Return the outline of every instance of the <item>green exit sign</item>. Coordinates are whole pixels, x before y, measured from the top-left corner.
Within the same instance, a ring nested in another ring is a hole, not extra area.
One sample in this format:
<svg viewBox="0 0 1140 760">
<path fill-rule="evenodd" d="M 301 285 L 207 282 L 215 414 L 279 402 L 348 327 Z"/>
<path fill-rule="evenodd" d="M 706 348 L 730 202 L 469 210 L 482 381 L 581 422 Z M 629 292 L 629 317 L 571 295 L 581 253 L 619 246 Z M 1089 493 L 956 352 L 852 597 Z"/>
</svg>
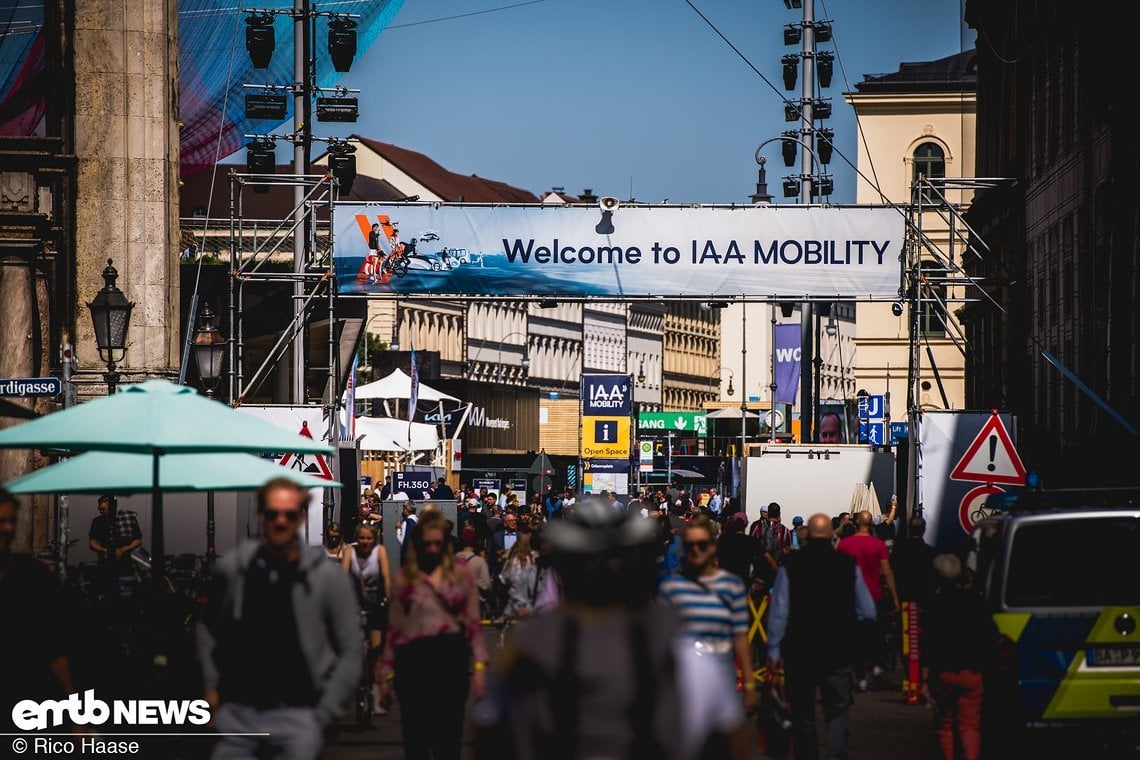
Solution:
<svg viewBox="0 0 1140 760">
<path fill-rule="evenodd" d="M 686 434 L 690 436 L 703 437 L 707 435 L 707 414 L 703 412 L 644 412 L 639 414 L 638 421 L 638 427 L 640 431 L 652 432 L 656 431 Z"/>
</svg>

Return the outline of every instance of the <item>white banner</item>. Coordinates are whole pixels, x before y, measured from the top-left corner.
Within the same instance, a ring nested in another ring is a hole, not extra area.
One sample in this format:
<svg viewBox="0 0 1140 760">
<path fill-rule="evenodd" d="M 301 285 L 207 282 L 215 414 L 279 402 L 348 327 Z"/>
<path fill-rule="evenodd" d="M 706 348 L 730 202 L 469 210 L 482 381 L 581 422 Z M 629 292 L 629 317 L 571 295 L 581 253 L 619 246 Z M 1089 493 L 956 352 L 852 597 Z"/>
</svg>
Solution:
<svg viewBox="0 0 1140 760">
<path fill-rule="evenodd" d="M 648 296 L 810 298 L 897 298 L 901 274 L 904 226 L 901 214 L 892 208 L 763 206 L 732 208 L 623 206 L 611 212 L 584 206 L 486 206 L 340 203 L 336 210 L 334 259 L 339 293 L 366 295 L 425 294 L 524 296 Z M 371 232 L 377 232 L 378 248 L 369 249 Z"/>
</svg>

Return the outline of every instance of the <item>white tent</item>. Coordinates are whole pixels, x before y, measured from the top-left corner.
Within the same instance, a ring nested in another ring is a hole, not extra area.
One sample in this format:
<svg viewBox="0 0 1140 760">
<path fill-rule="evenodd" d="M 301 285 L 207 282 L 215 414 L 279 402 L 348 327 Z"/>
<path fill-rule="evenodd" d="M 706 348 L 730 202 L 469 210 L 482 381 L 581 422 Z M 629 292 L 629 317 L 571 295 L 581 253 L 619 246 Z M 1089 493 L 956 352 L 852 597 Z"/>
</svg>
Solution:
<svg viewBox="0 0 1140 760">
<path fill-rule="evenodd" d="M 716 420 L 723 419 L 733 419 L 737 420 L 741 419 L 742 413 L 742 409 L 735 407 L 726 407 L 707 414 L 707 418 Z M 758 413 L 749 412 L 745 412 L 747 419 L 755 419 L 759 417 Z"/>
<path fill-rule="evenodd" d="M 358 387 L 356 391 L 356 399 L 409 399 L 411 395 L 411 377 L 398 368 L 384 378 Z M 423 402 L 430 402 L 437 403 L 443 401 L 459 402 L 459 399 L 437 390 L 421 382 L 419 386 L 418 401 Z"/>
<path fill-rule="evenodd" d="M 363 451 L 397 452 L 418 451 L 433 451 L 439 446 L 438 428 L 433 425 L 418 423 L 411 423 L 411 441 L 409 446 L 408 421 L 390 418 L 358 417 L 356 421 L 356 435 L 361 436 L 360 447 Z"/>
</svg>

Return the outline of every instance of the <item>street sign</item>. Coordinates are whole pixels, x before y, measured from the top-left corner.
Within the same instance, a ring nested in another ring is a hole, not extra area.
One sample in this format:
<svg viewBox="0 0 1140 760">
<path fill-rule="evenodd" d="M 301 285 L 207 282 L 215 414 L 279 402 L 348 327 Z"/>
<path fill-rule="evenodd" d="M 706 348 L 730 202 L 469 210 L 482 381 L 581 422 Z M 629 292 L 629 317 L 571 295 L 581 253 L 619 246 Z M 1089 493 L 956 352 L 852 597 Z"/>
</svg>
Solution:
<svg viewBox="0 0 1140 760">
<path fill-rule="evenodd" d="M 472 487 L 477 492 L 485 489 L 489 492 L 493 492 L 497 494 L 500 490 L 501 486 L 501 480 L 492 478 L 474 478 L 472 481 Z"/>
<path fill-rule="evenodd" d="M 427 472 L 395 472 L 393 480 L 393 493 L 406 492 L 409 497 L 413 499 L 424 498 L 424 492 L 429 491 L 432 480 L 432 474 Z"/>
<path fill-rule="evenodd" d="M 990 416 L 950 474 L 950 479 L 993 484 L 1025 485 L 1026 469 L 1025 468 L 1000 417 L 995 410 Z"/>
<path fill-rule="evenodd" d="M 44 377 L 42 378 L 26 378 L 0 379 L 0 397 L 17 397 L 21 398 L 47 396 L 57 396 L 63 392 L 63 383 L 60 378 L 52 377 Z"/>
<path fill-rule="evenodd" d="M 630 385 L 631 380 L 628 375 L 583 375 L 582 379 L 583 395 L 583 416 L 626 416 L 630 415 L 632 397 Z"/>
<path fill-rule="evenodd" d="M 289 467 L 298 471 L 331 481 L 334 480 L 333 474 L 324 456 L 318 454 L 312 455 L 315 461 L 309 462 L 307 457 L 311 455 L 287 453 L 280 461 L 280 466 Z M 299 435 L 313 440 L 307 421 L 303 421 Z"/>
<path fill-rule="evenodd" d="M 584 490 L 589 493 L 598 493 L 602 491 L 614 491 L 623 495 L 628 492 L 630 463 L 626 460 L 593 459 L 584 461 Z"/>
<path fill-rule="evenodd" d="M 628 459 L 630 452 L 630 421 L 628 417 L 582 417 L 582 440 L 581 453 L 583 458 Z"/>
<path fill-rule="evenodd" d="M 698 437 L 703 437 L 707 435 L 707 414 L 703 412 L 673 412 L 669 413 L 643 412 L 638 415 L 638 429 L 648 431 L 671 431 Z"/>
<path fill-rule="evenodd" d="M 885 441 L 885 427 L 883 421 L 872 422 L 864 420 L 860 420 L 859 425 L 859 442 L 871 445 L 883 445 Z"/>
<path fill-rule="evenodd" d="M 525 478 L 510 478 L 509 483 L 513 491 L 520 492 L 524 494 L 527 488 L 527 482 Z"/>
<path fill-rule="evenodd" d="M 909 423 L 904 421 L 902 422 L 890 422 L 890 442 L 891 446 L 896 446 L 903 440 L 909 439 Z"/>
<path fill-rule="evenodd" d="M 967 534 L 971 533 L 974 525 L 991 514 L 990 510 L 986 508 L 986 501 L 990 495 L 1004 493 L 1004 489 L 997 486 L 987 484 L 974 488 L 967 493 L 962 500 L 959 507 L 959 520 L 962 527 Z"/>
<path fill-rule="evenodd" d="M 785 419 L 782 411 L 778 409 L 775 409 L 764 412 L 765 423 L 769 429 L 774 429 L 779 430 L 783 427 Z"/>
<path fill-rule="evenodd" d="M 884 418 L 885 414 L 884 395 L 858 396 L 858 418 L 866 420 L 880 420 Z"/>
<path fill-rule="evenodd" d="M 654 441 L 644 440 L 639 443 L 639 472 L 653 472 L 654 468 L 653 455 L 654 457 Z"/>
</svg>

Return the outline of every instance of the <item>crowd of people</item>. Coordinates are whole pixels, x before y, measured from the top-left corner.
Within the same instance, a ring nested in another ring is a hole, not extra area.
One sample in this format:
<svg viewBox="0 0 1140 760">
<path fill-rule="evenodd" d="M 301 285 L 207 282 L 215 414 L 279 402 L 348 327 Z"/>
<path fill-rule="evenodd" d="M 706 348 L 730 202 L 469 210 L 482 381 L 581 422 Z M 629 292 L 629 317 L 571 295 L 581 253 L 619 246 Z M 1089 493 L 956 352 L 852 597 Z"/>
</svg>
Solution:
<svg viewBox="0 0 1140 760">
<path fill-rule="evenodd" d="M 258 497 L 261 534 L 218 561 L 197 636 L 205 690 L 219 738 L 214 757 L 317 757 L 327 729 L 362 684 L 370 688 L 377 715 L 398 698 L 405 753 L 408 758 L 458 758 L 469 696 L 475 697 L 480 753 L 490 757 L 747 757 L 746 718 L 762 706 L 785 716 L 781 724 L 799 760 L 818 758 L 816 704 L 822 702 L 827 757 L 846 757 L 852 700 L 884 673 L 890 632 L 902 603 L 922 609 L 923 693 L 935 711 L 939 745 L 947 759 L 980 757 L 983 678 L 997 634 L 978 596 L 965 592 L 961 562 L 926 545 L 922 518 L 913 516 L 897 539 L 895 502 L 877 519 L 870 512 L 785 518 L 778 503 L 767 504 L 755 521 L 712 488 L 692 496 L 678 484 L 622 499 L 616 494 L 581 495 L 568 491 L 530 497 L 435 484 L 429 491 L 455 499 L 455 522 L 434 507 L 403 498 L 396 532 L 401 557 L 389 557 L 383 539 L 382 492 L 365 494 L 351 522 L 328 524 L 322 549 L 302 542 L 308 492 L 286 479 L 265 485 Z M 106 516 L 91 530 L 93 546 L 128 548 L 136 532 L 129 525 L 110 539 Z M 486 631 L 510 633 L 492 667 Z M 5 562 L 0 539 L 0 592 L 22 566 Z M 14 524 L 15 500 L 0 498 L 0 528 Z M 61 684 L 68 680 L 55 648 L 43 650 Z M 768 637 L 748 637 L 759 608 Z"/>
</svg>

